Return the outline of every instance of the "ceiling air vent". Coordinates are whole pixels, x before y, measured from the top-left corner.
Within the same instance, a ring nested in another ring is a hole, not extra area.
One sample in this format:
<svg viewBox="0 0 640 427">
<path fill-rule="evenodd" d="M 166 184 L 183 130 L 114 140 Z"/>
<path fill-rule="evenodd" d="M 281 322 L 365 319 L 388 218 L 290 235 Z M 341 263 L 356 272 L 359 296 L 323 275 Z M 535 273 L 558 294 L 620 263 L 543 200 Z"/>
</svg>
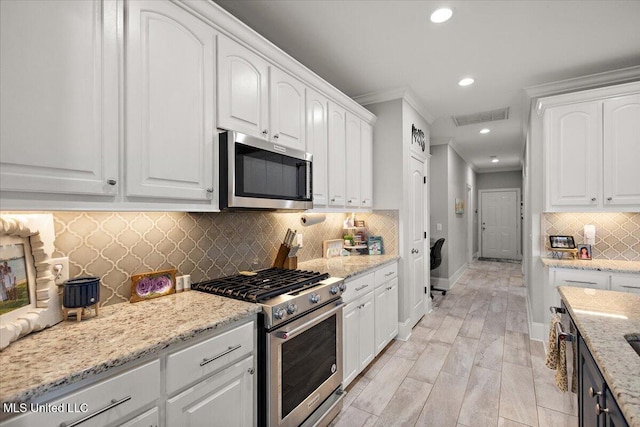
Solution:
<svg viewBox="0 0 640 427">
<path fill-rule="evenodd" d="M 499 109 L 477 113 L 466 115 L 451 116 L 456 126 L 462 126 L 481 123 L 502 120 L 508 119 L 509 113 L 509 107 Z"/>
</svg>

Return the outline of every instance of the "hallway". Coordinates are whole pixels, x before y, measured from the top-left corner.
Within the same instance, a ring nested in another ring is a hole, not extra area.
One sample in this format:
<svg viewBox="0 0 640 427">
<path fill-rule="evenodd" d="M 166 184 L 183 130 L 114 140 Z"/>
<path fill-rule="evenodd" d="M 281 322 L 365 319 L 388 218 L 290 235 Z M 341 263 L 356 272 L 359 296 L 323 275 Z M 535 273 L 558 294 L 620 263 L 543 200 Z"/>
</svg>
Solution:
<svg viewBox="0 0 640 427">
<path fill-rule="evenodd" d="M 520 264 L 483 261 L 474 261 L 454 287 L 444 298 L 440 293 L 434 293 L 434 309 L 417 324 L 407 342 L 393 341 L 348 388 L 343 410 L 331 425 L 337 427 L 382 426 L 435 426 L 440 427 L 533 426 L 572 427 L 578 425 L 576 394 L 559 392 L 554 381 L 554 372 L 545 367 L 545 351 L 542 342 L 529 340 L 525 295 Z"/>
</svg>

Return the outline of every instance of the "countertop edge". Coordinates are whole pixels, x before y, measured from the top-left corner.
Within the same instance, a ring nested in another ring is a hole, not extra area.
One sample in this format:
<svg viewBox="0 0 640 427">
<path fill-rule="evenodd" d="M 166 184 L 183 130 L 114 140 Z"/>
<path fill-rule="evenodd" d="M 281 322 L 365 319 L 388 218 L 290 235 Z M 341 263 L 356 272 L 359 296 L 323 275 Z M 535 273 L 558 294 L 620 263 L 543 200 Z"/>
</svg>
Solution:
<svg viewBox="0 0 640 427">
<path fill-rule="evenodd" d="M 540 256 L 540 261 L 544 266 L 552 268 L 559 268 L 579 270 L 590 271 L 599 271 L 615 273 L 632 274 L 640 274 L 640 261 L 604 260 L 606 259 L 582 260 L 558 259 Z"/>
</svg>

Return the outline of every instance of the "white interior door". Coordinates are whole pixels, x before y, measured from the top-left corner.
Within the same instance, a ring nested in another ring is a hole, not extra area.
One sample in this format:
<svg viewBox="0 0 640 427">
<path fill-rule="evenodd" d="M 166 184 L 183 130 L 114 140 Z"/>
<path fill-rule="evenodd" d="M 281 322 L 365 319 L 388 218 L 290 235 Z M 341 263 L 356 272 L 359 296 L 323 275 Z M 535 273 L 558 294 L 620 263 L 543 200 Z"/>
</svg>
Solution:
<svg viewBox="0 0 640 427">
<path fill-rule="evenodd" d="M 425 252 L 424 237 L 425 227 L 424 223 L 425 215 L 425 190 L 427 187 L 424 182 L 424 163 L 418 159 L 411 157 L 410 204 L 410 208 L 409 212 L 410 218 L 408 231 L 409 235 L 410 247 L 408 256 L 410 273 L 409 291 L 412 325 L 415 325 L 425 313 L 425 307 L 424 300 L 425 292 L 424 288 L 428 285 L 425 281 Z"/>
<path fill-rule="evenodd" d="M 518 259 L 518 243 L 517 239 L 518 233 L 518 193 L 515 189 L 505 191 L 481 191 L 481 257 L 488 258 Z"/>
</svg>

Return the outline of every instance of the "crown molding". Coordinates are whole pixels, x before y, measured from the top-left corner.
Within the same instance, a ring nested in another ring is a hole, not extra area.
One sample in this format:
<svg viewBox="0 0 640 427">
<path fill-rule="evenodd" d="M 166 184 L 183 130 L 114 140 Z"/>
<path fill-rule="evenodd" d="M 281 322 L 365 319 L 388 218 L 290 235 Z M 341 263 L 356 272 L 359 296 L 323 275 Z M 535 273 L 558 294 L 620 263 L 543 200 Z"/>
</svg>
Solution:
<svg viewBox="0 0 640 427">
<path fill-rule="evenodd" d="M 408 87 L 401 87 L 386 90 L 373 92 L 355 97 L 352 98 L 363 106 L 371 104 L 385 102 L 398 99 L 403 99 L 420 114 L 420 115 L 430 126 L 436 120 L 426 109 L 417 98 L 413 91 Z"/>
</svg>

